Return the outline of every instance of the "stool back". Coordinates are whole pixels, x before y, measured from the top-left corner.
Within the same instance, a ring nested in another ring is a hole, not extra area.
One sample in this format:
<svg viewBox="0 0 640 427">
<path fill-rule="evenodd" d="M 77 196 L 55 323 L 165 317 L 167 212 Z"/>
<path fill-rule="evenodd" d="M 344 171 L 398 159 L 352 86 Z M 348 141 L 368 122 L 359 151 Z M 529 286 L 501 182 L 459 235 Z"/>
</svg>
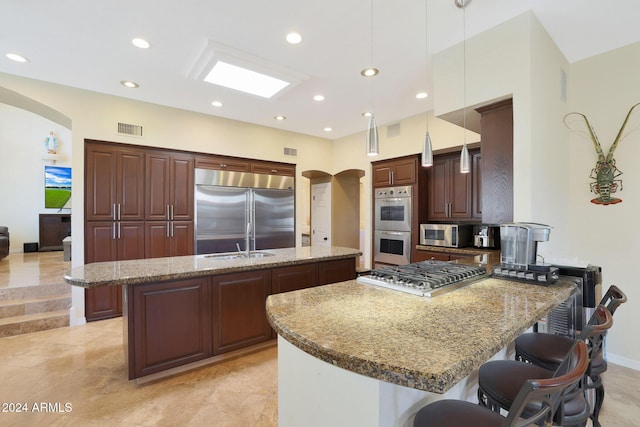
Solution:
<svg viewBox="0 0 640 427">
<path fill-rule="evenodd" d="M 611 285 L 601 301 L 600 305 L 605 305 L 612 315 L 613 315 L 617 308 L 623 303 L 627 302 L 627 296 L 615 285 Z"/>
<path fill-rule="evenodd" d="M 583 341 L 576 341 L 564 362 L 552 378 L 544 379 L 530 379 L 524 383 L 510 408 L 505 424 L 512 427 L 526 426 L 545 421 L 550 426 L 556 412 L 562 403 L 563 397 L 579 383 L 587 369 L 589 361 L 588 351 L 586 345 Z M 540 407 L 534 414 L 529 414 L 532 407 Z M 567 372 L 559 374 L 562 370 Z M 526 414 L 526 418 L 522 415 Z"/>
</svg>

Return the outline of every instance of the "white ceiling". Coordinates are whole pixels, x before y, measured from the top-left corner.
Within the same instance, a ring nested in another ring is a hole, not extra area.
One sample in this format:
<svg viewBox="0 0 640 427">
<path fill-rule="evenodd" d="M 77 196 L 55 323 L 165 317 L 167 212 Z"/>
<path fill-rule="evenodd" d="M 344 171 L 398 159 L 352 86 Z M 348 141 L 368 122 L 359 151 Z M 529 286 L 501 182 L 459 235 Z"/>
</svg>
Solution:
<svg viewBox="0 0 640 427">
<path fill-rule="evenodd" d="M 0 0 L 0 72 L 23 76 L 89 90 L 243 121 L 334 140 L 366 129 L 367 121 L 360 114 L 371 109 L 371 80 L 360 76 L 360 71 L 371 63 L 371 0 L 327 0 L 316 2 L 293 0 L 116 0 L 98 1 L 76 0 Z M 432 100 L 415 100 L 415 93 L 431 86 L 430 68 L 427 64 L 425 40 L 428 36 L 428 53 L 433 54 L 463 40 L 462 11 L 454 6 L 454 0 L 429 0 L 425 11 L 426 0 L 373 1 L 373 63 L 381 72 L 373 80 L 374 108 L 378 124 L 390 123 L 431 109 Z M 634 0 L 473 0 L 466 10 L 466 35 L 470 37 L 529 10 L 533 11 L 569 61 L 574 62 L 619 47 L 640 41 L 640 2 Z M 269 100 L 218 87 L 193 78 L 197 74 L 211 43 L 229 48 L 238 54 L 289 72 L 303 78 L 298 85 Z M 293 29 L 304 37 L 300 45 L 288 45 L 284 36 Z M 142 50 L 132 46 L 130 39 L 141 36 L 151 43 L 151 49 Z M 19 64 L 4 57 L 10 51 L 29 57 L 30 63 Z M 123 80 L 133 80 L 141 85 L 136 89 L 127 89 L 119 83 Z M 312 99 L 318 92 L 325 96 L 325 101 L 317 102 Z M 218 109 L 210 105 L 214 99 L 225 104 Z M 286 116 L 286 121 L 276 122 L 273 117 L 279 114 Z M 428 31 L 425 35 L 425 17 L 428 12 Z M 326 127 L 334 128 L 332 132 L 322 131 Z"/>
</svg>

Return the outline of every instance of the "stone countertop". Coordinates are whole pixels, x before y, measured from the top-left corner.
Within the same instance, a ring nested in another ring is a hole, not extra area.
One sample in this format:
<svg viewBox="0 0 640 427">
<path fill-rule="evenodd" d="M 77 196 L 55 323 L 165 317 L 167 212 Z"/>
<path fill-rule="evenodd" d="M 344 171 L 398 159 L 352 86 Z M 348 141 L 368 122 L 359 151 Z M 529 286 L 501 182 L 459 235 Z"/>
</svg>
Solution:
<svg viewBox="0 0 640 427">
<path fill-rule="evenodd" d="M 460 289 L 430 299 L 370 285 L 349 281 L 269 296 L 267 300 L 267 315 L 272 327 L 286 340 L 314 357 L 356 373 L 399 385 L 442 394 L 472 372 L 575 292 L 576 288 L 573 283 L 561 279 L 555 285 L 543 286 L 487 277 Z"/>
<path fill-rule="evenodd" d="M 333 260 L 359 256 L 361 251 L 352 248 L 336 247 L 309 246 L 296 248 L 272 249 L 257 252 L 267 252 L 274 255 L 262 258 L 240 259 L 230 259 L 226 260 L 202 255 L 105 262 L 92 263 L 73 268 L 64 275 L 64 281 L 71 285 L 87 288 L 114 285 L 131 285 L 170 280 L 178 280 L 210 275 L 277 267 L 315 261 Z"/>
</svg>

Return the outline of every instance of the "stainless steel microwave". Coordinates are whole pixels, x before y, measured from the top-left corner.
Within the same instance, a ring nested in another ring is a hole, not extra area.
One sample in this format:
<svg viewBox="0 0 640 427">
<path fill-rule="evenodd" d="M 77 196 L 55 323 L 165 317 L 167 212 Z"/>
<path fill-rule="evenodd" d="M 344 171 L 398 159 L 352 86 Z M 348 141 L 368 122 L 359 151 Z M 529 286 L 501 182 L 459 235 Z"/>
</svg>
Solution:
<svg viewBox="0 0 640 427">
<path fill-rule="evenodd" d="M 425 245 L 449 247 L 464 247 L 473 245 L 473 225 L 447 224 L 420 224 L 420 244 Z"/>
</svg>

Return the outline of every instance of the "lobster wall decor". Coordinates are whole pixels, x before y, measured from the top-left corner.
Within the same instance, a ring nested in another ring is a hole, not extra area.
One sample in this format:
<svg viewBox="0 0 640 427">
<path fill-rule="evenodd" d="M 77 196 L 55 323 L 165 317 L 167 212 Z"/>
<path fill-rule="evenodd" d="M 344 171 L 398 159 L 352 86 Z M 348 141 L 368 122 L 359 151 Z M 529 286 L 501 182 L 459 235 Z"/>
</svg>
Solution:
<svg viewBox="0 0 640 427">
<path fill-rule="evenodd" d="M 590 173 L 589 177 L 595 181 L 590 184 L 590 190 L 599 196 L 591 200 L 591 203 L 605 205 L 616 204 L 623 201 L 619 198 L 611 197 L 618 189 L 622 190 L 622 180 L 618 178 L 623 174 L 616 166 L 616 162 L 613 156 L 616 149 L 621 140 L 639 127 L 637 126 L 626 133 L 624 133 L 626 127 L 633 112 L 640 104 L 639 102 L 630 108 L 620 129 L 614 141 L 605 156 L 603 150 L 596 134 L 587 117 L 583 114 L 575 112 L 569 113 L 564 117 L 564 123 L 571 130 L 583 136 L 588 136 L 593 143 L 597 156 L 596 164 Z M 581 129 L 585 124 L 587 132 Z"/>
</svg>

